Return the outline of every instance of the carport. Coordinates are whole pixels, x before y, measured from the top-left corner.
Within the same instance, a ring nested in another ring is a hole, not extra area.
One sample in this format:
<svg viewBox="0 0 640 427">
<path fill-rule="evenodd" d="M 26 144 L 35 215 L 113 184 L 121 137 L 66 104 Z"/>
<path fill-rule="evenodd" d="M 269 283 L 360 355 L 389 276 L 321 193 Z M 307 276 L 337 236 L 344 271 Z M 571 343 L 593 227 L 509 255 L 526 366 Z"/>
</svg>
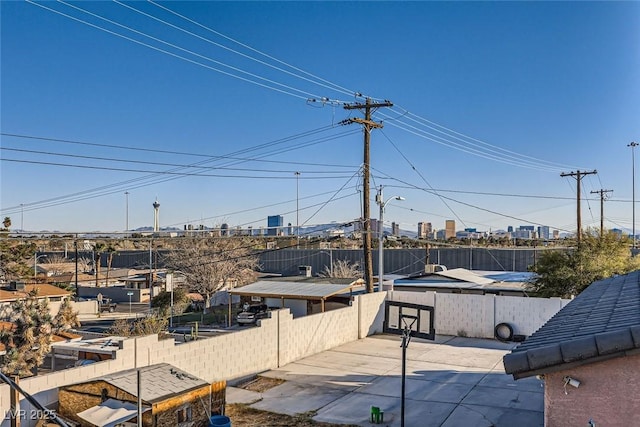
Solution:
<svg viewBox="0 0 640 427">
<path fill-rule="evenodd" d="M 267 298 L 280 299 L 282 309 L 286 299 L 319 301 L 321 305 L 321 312 L 325 312 L 325 303 L 328 298 L 341 294 L 346 294 L 353 295 L 353 291 L 359 291 L 364 290 L 364 282 L 361 278 L 349 284 L 315 283 L 297 282 L 273 281 L 259 281 L 249 285 L 234 289 L 229 292 L 232 295 Z M 231 322 L 231 297 L 229 300 L 229 322 Z"/>
</svg>

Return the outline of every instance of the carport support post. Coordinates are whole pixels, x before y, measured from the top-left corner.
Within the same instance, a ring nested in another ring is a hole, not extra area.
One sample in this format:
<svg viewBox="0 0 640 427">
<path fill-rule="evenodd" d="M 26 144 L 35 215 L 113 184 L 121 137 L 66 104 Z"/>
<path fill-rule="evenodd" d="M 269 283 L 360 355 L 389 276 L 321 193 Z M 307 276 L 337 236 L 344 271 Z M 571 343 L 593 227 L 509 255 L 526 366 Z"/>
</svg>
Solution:
<svg viewBox="0 0 640 427">
<path fill-rule="evenodd" d="M 227 295 L 229 296 L 228 301 L 228 327 L 230 328 L 232 324 L 232 294 L 230 293 Z"/>
</svg>

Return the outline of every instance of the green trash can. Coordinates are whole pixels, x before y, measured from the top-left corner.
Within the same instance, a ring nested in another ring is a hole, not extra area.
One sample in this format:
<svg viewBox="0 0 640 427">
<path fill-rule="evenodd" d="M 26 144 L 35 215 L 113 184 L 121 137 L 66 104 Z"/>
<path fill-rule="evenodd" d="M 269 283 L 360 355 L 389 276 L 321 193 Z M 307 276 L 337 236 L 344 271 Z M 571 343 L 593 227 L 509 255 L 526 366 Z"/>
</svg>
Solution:
<svg viewBox="0 0 640 427">
<path fill-rule="evenodd" d="M 229 417 L 222 415 L 215 415 L 210 417 L 209 426 L 212 427 L 231 427 L 231 421 Z"/>
</svg>

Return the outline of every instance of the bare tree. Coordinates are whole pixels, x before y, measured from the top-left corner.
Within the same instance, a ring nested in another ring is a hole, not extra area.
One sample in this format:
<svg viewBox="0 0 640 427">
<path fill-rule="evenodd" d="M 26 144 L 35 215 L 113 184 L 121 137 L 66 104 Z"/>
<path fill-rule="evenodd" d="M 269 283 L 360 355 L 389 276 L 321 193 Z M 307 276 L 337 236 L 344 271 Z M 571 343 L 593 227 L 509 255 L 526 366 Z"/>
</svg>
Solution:
<svg viewBox="0 0 640 427">
<path fill-rule="evenodd" d="M 258 258 L 252 254 L 252 249 L 249 241 L 245 239 L 231 238 L 212 238 L 206 239 L 196 238 L 183 241 L 180 247 L 166 255 L 165 260 L 167 266 L 181 272 L 185 277 L 185 285 L 190 291 L 199 293 L 205 299 L 205 313 L 210 306 L 210 299 L 216 291 L 232 285 L 240 286 L 255 281 Z"/>
<path fill-rule="evenodd" d="M 358 263 L 351 264 L 348 260 L 336 260 L 331 267 L 325 266 L 323 270 L 318 274 L 322 277 L 341 278 L 351 278 L 355 279 L 362 278 L 363 275 Z"/>
</svg>

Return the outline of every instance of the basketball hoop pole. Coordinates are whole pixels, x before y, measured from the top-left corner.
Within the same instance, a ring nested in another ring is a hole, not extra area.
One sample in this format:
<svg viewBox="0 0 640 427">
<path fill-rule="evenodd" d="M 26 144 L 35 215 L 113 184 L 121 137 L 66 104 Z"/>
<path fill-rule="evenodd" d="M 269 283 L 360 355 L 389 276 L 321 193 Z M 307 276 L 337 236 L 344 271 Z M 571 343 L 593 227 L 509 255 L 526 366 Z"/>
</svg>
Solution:
<svg viewBox="0 0 640 427">
<path fill-rule="evenodd" d="M 416 316 L 402 315 L 401 317 L 404 324 L 402 332 L 402 366 L 401 389 L 401 427 L 404 427 L 405 411 L 405 401 L 406 367 L 406 356 L 407 348 L 410 342 L 411 338 L 411 329 L 417 318 Z"/>
</svg>

